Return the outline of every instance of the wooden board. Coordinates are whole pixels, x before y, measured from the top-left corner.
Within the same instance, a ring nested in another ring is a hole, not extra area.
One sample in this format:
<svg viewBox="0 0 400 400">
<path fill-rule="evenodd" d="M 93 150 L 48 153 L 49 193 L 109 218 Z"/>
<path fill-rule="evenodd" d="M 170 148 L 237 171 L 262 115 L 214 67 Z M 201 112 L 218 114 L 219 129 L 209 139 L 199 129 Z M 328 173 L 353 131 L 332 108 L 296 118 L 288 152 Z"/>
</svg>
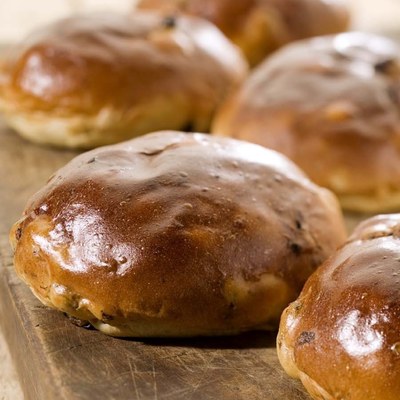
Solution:
<svg viewBox="0 0 400 400">
<path fill-rule="evenodd" d="M 158 399 L 185 400 L 305 400 L 309 398 L 298 382 L 287 377 L 278 362 L 275 346 L 275 335 L 267 333 L 252 333 L 230 338 L 214 338 L 186 340 L 155 340 L 137 341 L 110 338 L 94 330 L 86 330 L 72 325 L 62 314 L 45 308 L 18 279 L 13 271 L 11 253 L 7 238 L 10 225 L 19 218 L 27 198 L 43 185 L 51 174 L 73 157 L 76 153 L 43 148 L 27 143 L 5 128 L 0 120 L 0 256 L 0 323 L 8 342 L 25 395 L 26 399 L 119 399 L 154 400 Z"/>
</svg>

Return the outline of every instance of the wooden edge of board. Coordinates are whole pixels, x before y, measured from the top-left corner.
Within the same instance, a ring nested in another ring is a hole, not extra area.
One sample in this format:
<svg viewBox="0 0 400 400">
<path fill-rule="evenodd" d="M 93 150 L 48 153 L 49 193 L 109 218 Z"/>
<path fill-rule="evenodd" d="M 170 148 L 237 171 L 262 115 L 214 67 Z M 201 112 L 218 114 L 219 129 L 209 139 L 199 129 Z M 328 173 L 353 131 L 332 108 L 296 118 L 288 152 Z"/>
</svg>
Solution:
<svg viewBox="0 0 400 400">
<path fill-rule="evenodd" d="M 43 347 L 39 344 L 40 336 L 29 334 L 28 330 L 35 330 L 34 321 L 28 317 L 26 307 L 37 307 L 37 305 L 23 303 L 16 294 L 16 288 L 21 285 L 10 263 L 6 263 L 7 255 L 10 252 L 4 250 L 4 246 L 1 246 L 0 257 L 1 262 L 0 267 L 0 327 L 3 333 L 9 348 L 18 377 L 26 400 L 64 399 L 61 393 L 52 392 L 54 377 L 42 351 Z M 47 385 L 37 384 L 47 382 Z M 46 392 L 42 391 L 46 385 Z M 36 301 L 33 297 L 31 301 Z"/>
</svg>

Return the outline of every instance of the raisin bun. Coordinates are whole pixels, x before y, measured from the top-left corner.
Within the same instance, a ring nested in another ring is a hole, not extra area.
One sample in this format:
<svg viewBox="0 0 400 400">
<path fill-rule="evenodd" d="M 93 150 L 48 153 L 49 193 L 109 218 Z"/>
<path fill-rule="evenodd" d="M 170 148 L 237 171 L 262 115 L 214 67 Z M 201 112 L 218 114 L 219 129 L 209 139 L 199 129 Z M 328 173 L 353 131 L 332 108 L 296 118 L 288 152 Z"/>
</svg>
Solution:
<svg viewBox="0 0 400 400">
<path fill-rule="evenodd" d="M 378 216 L 364 222 L 355 230 L 348 243 L 313 274 L 306 284 L 299 298 L 287 308 L 283 314 L 278 339 L 278 354 L 282 365 L 289 375 L 300 379 L 313 398 L 319 400 L 367 400 L 398 400 L 400 392 L 400 214 Z"/>
<path fill-rule="evenodd" d="M 281 312 L 299 293 L 309 275 L 346 239 L 343 222 L 336 198 L 329 192 L 311 183 L 299 169 L 282 155 L 253 144 L 208 135 L 162 132 L 148 135 L 124 143 L 102 148 L 80 155 L 53 176 L 46 186 L 30 200 L 23 217 L 12 229 L 11 241 L 15 250 L 15 269 L 42 302 L 82 321 L 87 321 L 104 333 L 117 336 L 183 336 L 232 334 L 253 329 L 277 328 Z"/>
<path fill-rule="evenodd" d="M 241 90 L 228 101 L 215 120 L 213 131 L 216 135 L 229 136 L 257 143 L 284 153 L 301 167 L 316 184 L 327 187 L 337 194 L 345 209 L 370 213 L 400 209 L 400 48 L 398 44 L 388 39 L 376 35 L 354 32 L 340 35 L 312 39 L 293 44 L 281 50 L 260 66 L 243 86 Z"/>
<path fill-rule="evenodd" d="M 138 5 L 140 9 L 157 10 L 167 15 L 174 15 L 179 12 L 204 18 L 214 23 L 237 45 L 243 50 L 251 65 L 255 65 L 261 61 L 274 50 L 288 42 L 313 36 L 336 33 L 346 30 L 349 24 L 349 14 L 345 1 L 338 0 L 191 0 L 140 0 Z"/>
<path fill-rule="evenodd" d="M 240 52 L 214 25 L 204 20 L 186 16 L 166 18 L 152 13 L 141 12 L 126 16 L 115 14 L 91 14 L 71 17 L 55 23 L 30 36 L 26 41 L 14 47 L 2 61 L 0 68 L 0 108 L 9 124 L 23 136 L 35 142 L 73 148 L 88 148 L 117 142 L 160 129 L 174 129 L 207 131 L 214 112 L 226 95 L 244 79 L 247 69 L 247 64 Z"/>
</svg>

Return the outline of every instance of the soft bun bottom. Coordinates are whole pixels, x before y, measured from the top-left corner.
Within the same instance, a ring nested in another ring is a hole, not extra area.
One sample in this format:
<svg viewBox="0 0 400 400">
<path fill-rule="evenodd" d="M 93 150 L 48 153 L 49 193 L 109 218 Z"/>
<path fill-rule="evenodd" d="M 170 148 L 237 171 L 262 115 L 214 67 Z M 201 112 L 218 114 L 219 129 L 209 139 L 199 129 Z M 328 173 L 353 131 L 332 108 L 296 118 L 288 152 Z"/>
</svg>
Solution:
<svg viewBox="0 0 400 400">
<path fill-rule="evenodd" d="M 163 129 L 181 129 L 187 126 L 199 131 L 204 131 L 208 129 L 209 122 L 206 118 L 192 122 L 192 118 L 183 99 L 161 99 L 147 103 L 128 111 L 124 111 L 106 108 L 93 115 L 76 113 L 66 116 L 59 116 L 45 112 L 29 112 L 21 110 L 4 110 L 4 118 L 7 124 L 27 140 L 37 143 L 59 147 L 75 149 L 88 149 L 100 146 L 116 143 L 137 137 L 150 132 Z M 181 112 L 176 112 L 177 108 Z"/>
<path fill-rule="evenodd" d="M 239 317 L 231 324 L 212 321 L 204 321 L 200 325 L 196 316 L 189 316 L 170 318 L 175 311 L 162 307 L 158 310 L 144 310 L 139 307 L 128 316 L 124 316 L 122 312 L 116 312 L 122 317 L 112 317 L 104 313 L 102 305 L 96 305 L 88 299 L 82 298 L 65 287 L 55 284 L 40 292 L 31 287 L 36 297 L 48 306 L 62 311 L 71 317 L 91 325 L 100 331 L 108 335 L 118 337 L 182 337 L 234 335 L 251 330 L 275 330 L 284 306 L 293 299 L 293 295 L 284 281 L 270 274 L 265 274 L 259 281 L 251 284 L 245 284 L 241 279 L 229 280 L 225 286 L 224 294 L 227 300 L 236 299 L 238 310 L 242 310 Z M 259 321 L 264 318 L 268 323 L 256 325 L 254 321 Z M 251 312 L 244 312 L 250 308 Z"/>
<path fill-rule="evenodd" d="M 141 310 L 127 318 L 117 318 L 104 314 L 101 307 L 96 306 L 88 299 L 80 298 L 76 293 L 72 293 L 69 289 L 61 285 L 54 284 L 39 291 L 30 285 L 33 294 L 44 304 L 49 307 L 63 312 L 68 315 L 71 319 L 80 321 L 80 326 L 90 325 L 105 334 L 116 337 L 185 337 L 208 336 L 223 336 L 234 335 L 249 331 L 258 330 L 270 331 L 275 329 L 284 306 L 291 300 L 287 297 L 278 295 L 274 304 L 266 302 L 271 323 L 256 325 L 247 319 L 254 317 L 260 319 L 258 314 L 265 313 L 265 307 L 256 308 L 254 305 L 254 315 L 246 315 L 242 317 L 242 322 L 235 321 L 235 327 L 222 327 L 218 324 L 211 328 L 209 321 L 204 321 L 204 325 L 192 324 L 186 317 L 183 322 L 171 319 L 161 309 L 158 316 L 153 313 L 147 315 Z M 277 279 L 274 285 L 269 284 L 261 289 L 262 293 L 258 293 L 252 300 L 252 294 L 248 293 L 241 307 L 248 307 L 248 301 L 258 302 L 262 297 L 268 297 L 270 292 L 276 293 L 282 290 L 283 281 Z M 21 278 L 27 281 L 21 273 Z"/>
<path fill-rule="evenodd" d="M 109 306 L 106 295 L 99 300 L 84 296 L 72 289 L 70 284 L 62 284 L 53 278 L 50 271 L 57 266 L 48 266 L 53 262 L 45 257 L 37 258 L 34 275 L 27 270 L 17 266 L 28 264 L 24 261 L 16 261 L 17 273 L 30 287 L 34 295 L 43 303 L 49 307 L 63 312 L 74 320 L 79 320 L 82 326 L 89 324 L 107 335 L 119 337 L 185 337 L 233 335 L 251 330 L 275 330 L 283 309 L 295 298 L 295 294 L 285 280 L 270 273 L 263 273 L 257 280 L 247 281 L 238 276 L 225 280 L 221 294 L 227 304 L 235 304 L 235 317 L 229 321 L 219 312 L 202 318 L 198 315 L 194 315 L 180 311 L 178 295 L 173 303 L 166 301 L 156 307 L 138 302 L 124 309 L 119 302 Z M 27 260 L 31 255 L 31 250 L 35 245 L 33 231 L 40 235 L 47 235 L 54 227 L 48 217 L 40 216 L 31 223 L 19 241 L 25 243 L 24 250 L 19 251 L 19 260 Z M 12 226 L 10 234 L 10 242 L 15 251 L 17 244 L 17 231 L 23 219 Z M 187 302 L 195 302 L 196 292 L 188 297 Z"/>
</svg>

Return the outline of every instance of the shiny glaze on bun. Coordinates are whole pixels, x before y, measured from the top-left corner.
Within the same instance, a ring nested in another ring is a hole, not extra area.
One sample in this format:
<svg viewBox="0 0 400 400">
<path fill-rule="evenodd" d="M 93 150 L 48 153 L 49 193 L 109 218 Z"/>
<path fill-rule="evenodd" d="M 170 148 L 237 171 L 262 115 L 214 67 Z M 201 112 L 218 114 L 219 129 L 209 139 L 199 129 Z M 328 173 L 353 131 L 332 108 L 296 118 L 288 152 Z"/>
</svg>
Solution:
<svg viewBox="0 0 400 400">
<path fill-rule="evenodd" d="M 343 207 L 354 211 L 373 212 L 400 209 L 400 47 L 396 42 L 377 35 L 355 32 L 338 35 L 303 41 L 283 48 L 255 70 L 239 91 L 226 104 L 216 118 L 213 128 L 215 134 L 250 141 L 281 152 L 290 158 L 306 172 L 313 181 L 332 190 L 338 195 Z"/>
<path fill-rule="evenodd" d="M 117 142 L 160 129 L 173 129 L 207 131 L 215 111 L 222 101 L 246 76 L 247 65 L 239 50 L 225 38 L 223 34 L 209 22 L 189 16 L 167 17 L 144 12 L 139 12 L 128 16 L 113 14 L 91 14 L 75 16 L 58 21 L 33 34 L 24 42 L 13 47 L 0 65 L 0 108 L 9 124 L 25 137 L 36 142 L 66 147 L 79 147 L 88 148 Z"/>
<path fill-rule="evenodd" d="M 309 278 L 299 298 L 284 311 L 278 336 L 278 352 L 282 366 L 292 376 L 300 379 L 314 399 L 333 400 L 349 399 L 354 400 L 398 400 L 400 391 L 400 214 L 377 216 L 363 223 L 356 230 L 345 245 Z"/>
<path fill-rule="evenodd" d="M 230 334 L 253 329 L 276 328 L 282 311 L 299 293 L 308 276 L 346 239 L 343 222 L 336 199 L 330 192 L 311 183 L 296 166 L 280 154 L 249 143 L 197 134 L 187 134 L 176 132 L 161 132 L 116 145 L 102 148 L 80 155 L 53 176 L 45 187 L 30 200 L 22 219 L 16 223 L 10 236 L 15 250 L 15 265 L 18 275 L 26 282 L 41 301 L 78 319 L 88 321 L 103 332 L 118 336 L 181 336 Z"/>
</svg>

